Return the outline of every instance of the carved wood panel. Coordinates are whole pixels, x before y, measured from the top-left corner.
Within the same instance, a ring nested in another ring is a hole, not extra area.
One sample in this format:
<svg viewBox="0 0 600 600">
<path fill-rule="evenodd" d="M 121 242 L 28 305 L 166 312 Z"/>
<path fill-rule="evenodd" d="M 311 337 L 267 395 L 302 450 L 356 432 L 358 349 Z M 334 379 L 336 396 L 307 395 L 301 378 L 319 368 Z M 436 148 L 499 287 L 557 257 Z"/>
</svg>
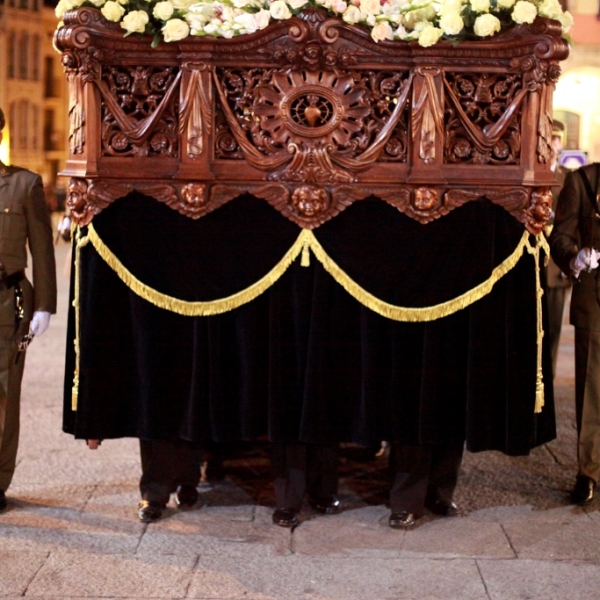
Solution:
<svg viewBox="0 0 600 600">
<path fill-rule="evenodd" d="M 548 216 L 548 190 L 555 180 L 549 166 L 553 90 L 568 50 L 558 23 L 541 19 L 492 38 L 455 45 L 444 42 L 428 48 L 405 42 L 374 42 L 366 32 L 314 9 L 251 35 L 232 39 L 190 38 L 149 50 L 149 40 L 123 36 L 118 26 L 104 21 L 97 10 L 85 8 L 64 14 L 65 26 L 56 35 L 70 87 L 70 157 L 64 174 L 74 178 L 69 203 L 78 222 L 87 222 L 107 205 L 136 188 L 191 218 L 199 218 L 244 192 L 264 199 L 301 227 L 316 228 L 353 203 L 374 194 L 425 225 L 466 202 L 485 197 L 505 207 L 533 233 L 541 230 Z"/>
</svg>

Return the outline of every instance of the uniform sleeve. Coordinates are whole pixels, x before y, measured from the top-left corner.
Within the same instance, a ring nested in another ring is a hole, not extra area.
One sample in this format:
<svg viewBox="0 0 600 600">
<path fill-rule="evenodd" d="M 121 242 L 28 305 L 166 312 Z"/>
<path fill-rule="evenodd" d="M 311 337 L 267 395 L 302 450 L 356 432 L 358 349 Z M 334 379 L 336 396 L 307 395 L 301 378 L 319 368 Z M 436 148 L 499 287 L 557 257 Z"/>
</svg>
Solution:
<svg viewBox="0 0 600 600">
<path fill-rule="evenodd" d="M 52 313 L 56 313 L 57 294 L 56 272 L 52 231 L 50 216 L 45 200 L 41 178 L 37 175 L 33 181 L 26 200 L 25 209 L 26 214 L 28 243 L 32 261 L 32 265 L 34 296 L 34 311 L 40 310 Z"/>
<path fill-rule="evenodd" d="M 583 190 L 580 177 L 576 171 L 567 175 L 558 199 L 552 232 L 549 240 L 552 258 L 564 273 L 570 273 L 570 261 L 578 252 L 581 246 L 579 230 L 580 213 Z"/>
</svg>

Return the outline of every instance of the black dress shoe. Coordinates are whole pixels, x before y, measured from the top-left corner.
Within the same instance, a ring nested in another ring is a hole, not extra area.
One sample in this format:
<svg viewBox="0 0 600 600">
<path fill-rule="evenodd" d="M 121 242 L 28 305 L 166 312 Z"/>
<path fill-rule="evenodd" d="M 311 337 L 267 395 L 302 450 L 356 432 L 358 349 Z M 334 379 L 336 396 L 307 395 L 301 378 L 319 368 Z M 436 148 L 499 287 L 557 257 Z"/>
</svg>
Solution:
<svg viewBox="0 0 600 600">
<path fill-rule="evenodd" d="M 581 506 L 589 504 L 593 500 L 596 483 L 594 480 L 586 476 L 577 476 L 575 485 L 571 493 L 571 502 Z"/>
<path fill-rule="evenodd" d="M 425 506 L 428 510 L 437 515 L 448 517 L 456 516 L 460 514 L 460 509 L 454 502 L 440 497 L 432 499 L 426 499 Z"/>
<path fill-rule="evenodd" d="M 340 502 L 336 495 L 332 495 L 327 497 L 314 497 L 309 498 L 309 503 L 311 507 L 315 510 L 320 513 L 329 515 L 336 514 L 340 512 Z"/>
<path fill-rule="evenodd" d="M 138 505 L 138 515 L 139 519 L 143 522 L 151 522 L 160 519 L 162 515 L 162 511 L 166 506 L 152 501 L 142 500 Z"/>
<path fill-rule="evenodd" d="M 392 513 L 389 518 L 389 527 L 396 529 L 409 529 L 413 527 L 416 523 L 417 518 L 414 514 L 407 511 L 402 511 L 397 513 Z"/>
<path fill-rule="evenodd" d="M 7 501 L 4 490 L 0 490 L 0 512 L 6 510 L 7 506 Z"/>
<path fill-rule="evenodd" d="M 177 487 L 176 494 L 176 503 L 178 508 L 182 509 L 191 508 L 195 506 L 198 500 L 198 492 L 195 486 L 189 485 L 182 485 Z"/>
<path fill-rule="evenodd" d="M 298 524 L 297 511 L 296 509 L 276 509 L 272 515 L 272 519 L 273 523 L 279 526 L 289 528 L 294 527 Z"/>
</svg>

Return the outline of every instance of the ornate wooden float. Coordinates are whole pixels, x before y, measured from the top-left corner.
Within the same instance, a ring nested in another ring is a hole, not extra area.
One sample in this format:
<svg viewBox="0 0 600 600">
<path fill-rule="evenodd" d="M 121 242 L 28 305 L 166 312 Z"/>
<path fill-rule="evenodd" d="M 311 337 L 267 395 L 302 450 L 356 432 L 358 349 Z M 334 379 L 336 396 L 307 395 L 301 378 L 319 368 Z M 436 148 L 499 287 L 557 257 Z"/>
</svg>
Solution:
<svg viewBox="0 0 600 600">
<path fill-rule="evenodd" d="M 555 436 L 552 387 L 543 385 L 543 371 L 550 378 L 550 362 L 544 359 L 539 251 L 546 245 L 540 233 L 551 212 L 551 169 L 552 93 L 569 48 L 558 22 L 541 19 L 490 38 L 460 43 L 374 42 L 367 31 L 314 8 L 255 33 L 231 39 L 192 37 L 151 48 L 149 38 L 126 37 L 96 9 L 82 8 L 66 13 L 56 38 L 70 86 L 70 156 L 63 174 L 70 177 L 68 204 L 79 227 L 69 335 L 75 342 L 67 352 L 64 429 L 81 438 L 181 436 L 187 439 L 249 439 L 268 430 L 273 440 L 299 439 L 316 443 L 416 438 L 436 443 L 465 437 L 468 449 L 524 454 Z M 287 418 L 302 413 L 302 427 Z"/>
<path fill-rule="evenodd" d="M 538 18 L 531 26 L 518 26 L 494 37 L 459 43 L 441 42 L 425 49 L 414 42 L 374 42 L 366 31 L 316 9 L 308 9 L 298 17 L 275 23 L 256 33 L 231 39 L 191 38 L 150 48 L 149 40 L 124 36 L 121 27 L 105 20 L 97 9 L 83 8 L 67 13 L 54 41 L 61 52 L 70 88 L 70 156 L 63 174 L 70 177 L 68 203 L 75 221 L 83 226 L 110 203 L 135 189 L 196 220 L 246 191 L 265 200 L 302 228 L 314 229 L 356 201 L 375 195 L 420 223 L 428 223 L 467 202 L 484 196 L 505 208 L 533 233 L 539 233 L 551 213 L 550 187 L 555 181 L 549 165 L 553 90 L 569 48 L 558 22 Z"/>
</svg>

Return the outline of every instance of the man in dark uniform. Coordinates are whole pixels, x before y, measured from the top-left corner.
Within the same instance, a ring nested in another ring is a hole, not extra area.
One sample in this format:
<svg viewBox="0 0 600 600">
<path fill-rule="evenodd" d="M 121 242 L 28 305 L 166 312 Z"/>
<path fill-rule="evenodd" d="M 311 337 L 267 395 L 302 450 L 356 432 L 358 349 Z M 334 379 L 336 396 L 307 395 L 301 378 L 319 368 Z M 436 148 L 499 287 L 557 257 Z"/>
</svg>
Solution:
<svg viewBox="0 0 600 600">
<path fill-rule="evenodd" d="M 551 352 L 554 378 L 556 375 L 557 358 L 566 297 L 571 284 L 570 278 L 561 271 L 551 257 L 546 270 L 547 280 L 548 330 L 548 335 Z M 552 187 L 553 203 L 553 215 L 546 228 L 547 236 L 551 233 L 553 220 L 556 210 L 559 195 L 562 188 L 568 170 L 558 164 L 558 160 L 563 144 L 564 124 L 556 119 L 553 123 L 552 142 L 552 157 L 551 168 L 555 175 L 558 184 Z"/>
<path fill-rule="evenodd" d="M 578 472 L 571 496 L 572 503 L 583 505 L 592 501 L 596 485 L 600 477 L 600 285 L 598 265 L 600 241 L 600 213 L 598 203 L 598 193 L 600 182 L 600 164 L 596 163 L 581 168 L 567 175 L 558 202 L 550 243 L 552 255 L 558 267 L 574 279 L 570 311 L 570 322 L 575 328 L 575 392 L 578 439 Z"/>
<path fill-rule="evenodd" d="M 51 314 L 56 312 L 56 278 L 52 230 L 40 176 L 22 168 L 4 165 L 0 160 L 0 411 L 0 511 L 7 507 L 5 492 L 11 483 L 15 467 L 19 432 L 20 393 L 25 357 L 25 348 L 34 335 L 40 336 L 48 327 Z M 27 244 L 32 257 L 33 285 L 24 277 L 27 264 Z M 5 123 L 4 114 L 0 108 L 0 143 Z"/>
</svg>

